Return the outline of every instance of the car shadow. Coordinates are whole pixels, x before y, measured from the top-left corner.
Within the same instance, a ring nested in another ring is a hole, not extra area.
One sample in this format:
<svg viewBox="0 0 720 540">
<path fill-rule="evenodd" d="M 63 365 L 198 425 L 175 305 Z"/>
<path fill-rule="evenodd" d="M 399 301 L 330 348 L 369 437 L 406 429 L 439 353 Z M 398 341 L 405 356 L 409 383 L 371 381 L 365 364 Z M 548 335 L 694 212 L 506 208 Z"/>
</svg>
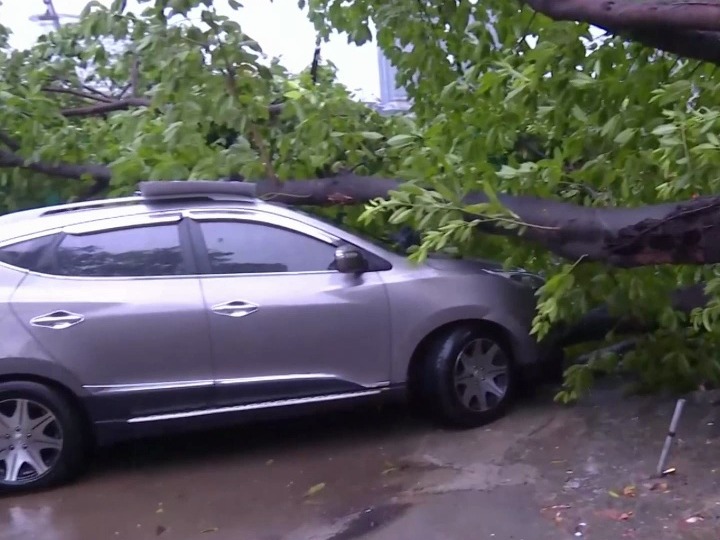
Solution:
<svg viewBox="0 0 720 540">
<path fill-rule="evenodd" d="M 132 440 L 99 449 L 87 474 L 92 478 L 102 477 L 124 471 L 168 468 L 183 464 L 201 463 L 233 458 L 261 458 L 282 453 L 290 449 L 311 451 L 331 447 L 349 447 L 410 438 L 434 432 L 453 432 L 458 430 L 441 427 L 400 402 L 380 405 L 359 405 L 319 412 L 287 419 L 254 421 L 233 426 Z M 508 415 L 512 416 L 514 410 L 537 406 L 546 406 L 551 402 L 555 391 L 544 385 L 531 394 L 520 396 Z"/>
<path fill-rule="evenodd" d="M 430 421 L 419 417 L 407 408 L 400 405 L 385 405 L 381 407 L 371 406 L 359 406 L 351 409 L 317 412 L 310 415 L 278 420 L 268 420 L 248 422 L 235 426 L 194 431 L 187 433 L 151 437 L 123 442 L 97 450 L 88 474 L 91 478 L 112 475 L 120 471 L 166 468 L 195 462 L 220 461 L 226 458 L 251 457 L 262 455 L 275 455 L 289 449 L 320 447 L 324 445 L 344 446 L 362 442 L 366 444 L 371 441 L 419 434 L 437 429 Z"/>
</svg>

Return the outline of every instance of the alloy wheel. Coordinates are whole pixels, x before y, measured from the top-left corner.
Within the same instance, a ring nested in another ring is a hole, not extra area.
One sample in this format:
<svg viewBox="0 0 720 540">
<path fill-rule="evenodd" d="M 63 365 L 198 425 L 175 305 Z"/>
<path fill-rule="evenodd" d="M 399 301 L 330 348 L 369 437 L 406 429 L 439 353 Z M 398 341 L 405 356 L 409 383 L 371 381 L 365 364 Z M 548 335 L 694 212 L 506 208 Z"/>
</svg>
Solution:
<svg viewBox="0 0 720 540">
<path fill-rule="evenodd" d="M 55 415 L 45 406 L 33 400 L 27 399 L 9 399 L 0 402 L 0 484 L 13 485 L 25 484 L 35 481 L 49 472 L 57 463 L 63 447 L 63 436 L 60 424 Z"/>
<path fill-rule="evenodd" d="M 457 357 L 453 372 L 453 382 L 456 394 L 463 406 L 469 410 L 482 412 L 490 410 L 498 405 L 508 392 L 510 372 L 510 364 L 508 358 L 499 344 L 489 338 L 480 338 L 472 341 L 465 346 Z"/>
</svg>

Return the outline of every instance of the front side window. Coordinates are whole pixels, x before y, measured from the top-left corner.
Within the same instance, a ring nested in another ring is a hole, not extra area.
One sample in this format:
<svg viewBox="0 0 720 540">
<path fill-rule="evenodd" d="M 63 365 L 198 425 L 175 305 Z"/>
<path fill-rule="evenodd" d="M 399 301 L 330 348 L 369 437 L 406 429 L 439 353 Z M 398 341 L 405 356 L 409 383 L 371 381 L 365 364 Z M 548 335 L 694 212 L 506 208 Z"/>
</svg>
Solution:
<svg viewBox="0 0 720 540">
<path fill-rule="evenodd" d="M 217 221 L 199 223 L 207 249 L 210 271 L 214 274 L 236 274 L 292 272 L 327 271 L 334 268 L 335 252 L 334 246 L 295 231 L 267 224 L 248 222 Z"/>
<path fill-rule="evenodd" d="M 53 273 L 64 276 L 93 277 L 125 277 L 182 275 L 189 273 L 182 254 L 178 227 L 174 225 L 155 225 L 130 228 L 79 235 L 68 235 L 62 240 L 57 249 Z"/>
</svg>

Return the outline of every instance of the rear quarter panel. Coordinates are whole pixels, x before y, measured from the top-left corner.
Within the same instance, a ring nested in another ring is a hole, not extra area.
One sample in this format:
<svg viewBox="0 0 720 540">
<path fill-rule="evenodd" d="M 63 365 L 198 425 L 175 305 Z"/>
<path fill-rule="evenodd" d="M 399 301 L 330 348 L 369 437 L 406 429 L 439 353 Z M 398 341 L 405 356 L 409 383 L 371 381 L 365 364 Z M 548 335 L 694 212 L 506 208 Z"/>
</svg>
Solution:
<svg viewBox="0 0 720 540">
<path fill-rule="evenodd" d="M 11 307 L 11 302 L 15 292 L 22 283 L 26 276 L 25 272 L 0 264 L 0 380 L 7 379 L 29 379 L 38 378 L 47 379 L 63 385 L 79 395 L 85 394 L 82 387 L 78 381 L 65 369 L 52 360 L 45 351 L 24 327 Z"/>
<path fill-rule="evenodd" d="M 503 327 L 509 336 L 515 360 L 521 365 L 535 362 L 539 356 L 536 342 L 530 335 L 531 324 L 535 313 L 535 301 L 532 292 L 504 277 L 479 274 L 442 274 L 426 268 L 401 268 L 384 274 L 390 302 L 392 333 L 393 337 L 391 379 L 392 383 L 403 383 L 406 379 L 410 360 L 421 341 L 436 329 L 450 323 L 466 320 L 483 320 L 495 323 Z"/>
</svg>

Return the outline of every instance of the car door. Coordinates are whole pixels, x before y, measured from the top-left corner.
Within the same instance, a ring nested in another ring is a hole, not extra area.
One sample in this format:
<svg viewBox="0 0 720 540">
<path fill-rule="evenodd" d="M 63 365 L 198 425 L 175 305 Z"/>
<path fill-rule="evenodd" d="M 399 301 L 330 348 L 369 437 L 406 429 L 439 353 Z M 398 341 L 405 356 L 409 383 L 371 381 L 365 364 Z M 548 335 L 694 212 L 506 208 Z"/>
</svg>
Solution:
<svg viewBox="0 0 720 540">
<path fill-rule="evenodd" d="M 347 395 L 375 393 L 388 384 L 390 369 L 390 338 L 389 309 L 385 286 L 376 271 L 352 277 L 333 270 L 336 239 L 293 219 L 262 212 L 244 212 L 241 216 L 211 212 L 192 212 L 194 243 L 199 251 L 198 263 L 203 274 L 201 284 L 208 312 L 212 340 L 216 403 L 221 406 L 236 405 L 313 396 L 318 399 L 331 399 Z"/>
<path fill-rule="evenodd" d="M 53 359 L 73 374 L 96 401 L 95 411 L 106 420 L 177 412 L 207 407 L 213 383 L 208 326 L 200 285 L 189 243 L 181 241 L 180 214 L 109 219 L 65 229 L 59 236 L 40 272 L 29 273 L 12 298 L 12 309 Z"/>
</svg>

